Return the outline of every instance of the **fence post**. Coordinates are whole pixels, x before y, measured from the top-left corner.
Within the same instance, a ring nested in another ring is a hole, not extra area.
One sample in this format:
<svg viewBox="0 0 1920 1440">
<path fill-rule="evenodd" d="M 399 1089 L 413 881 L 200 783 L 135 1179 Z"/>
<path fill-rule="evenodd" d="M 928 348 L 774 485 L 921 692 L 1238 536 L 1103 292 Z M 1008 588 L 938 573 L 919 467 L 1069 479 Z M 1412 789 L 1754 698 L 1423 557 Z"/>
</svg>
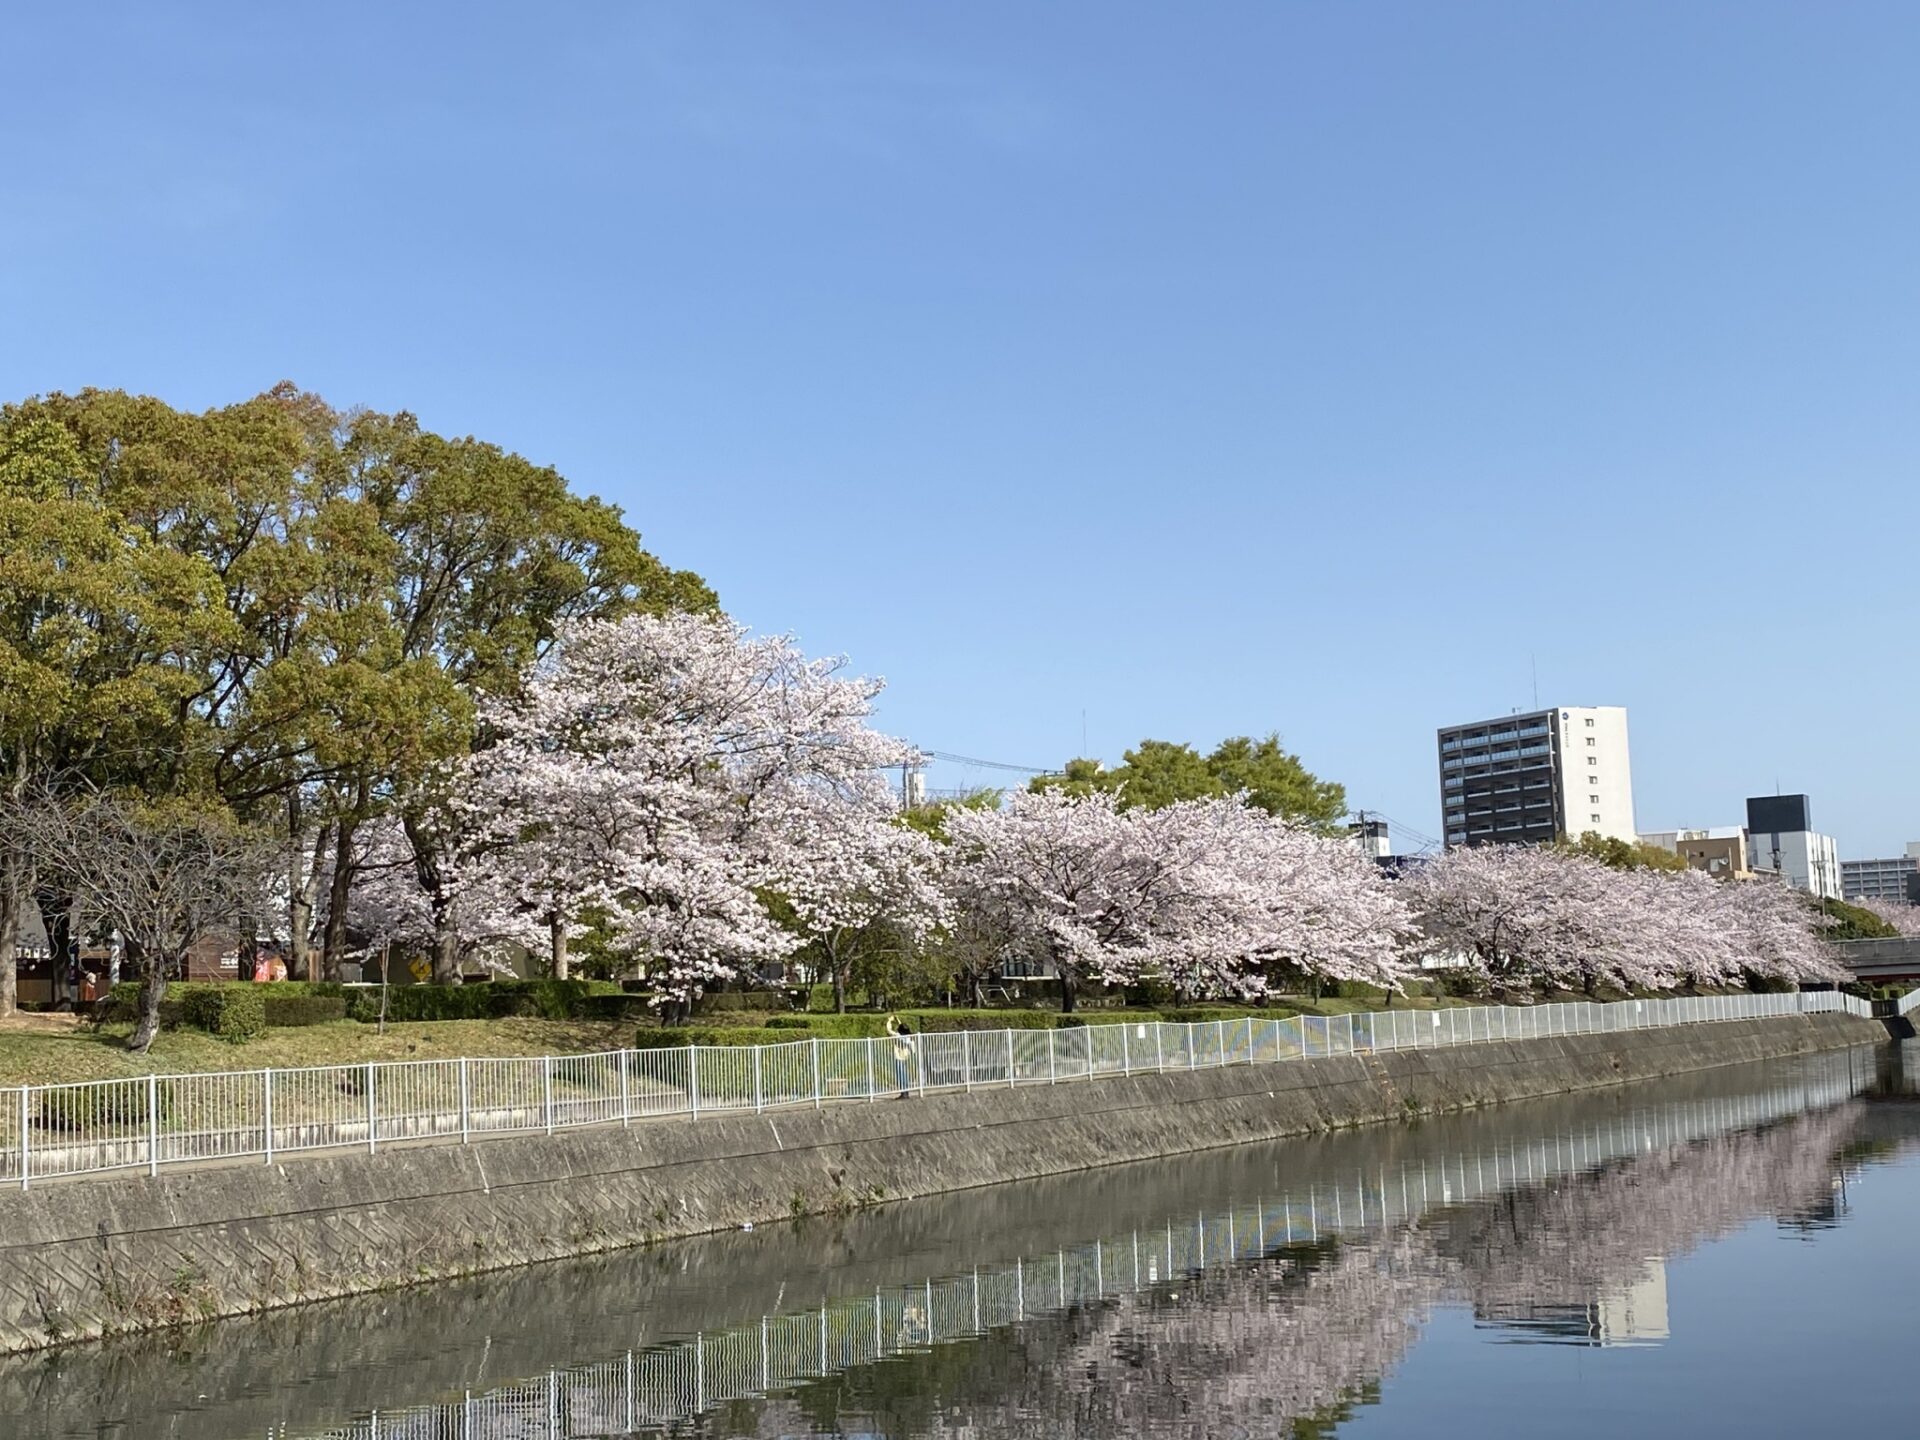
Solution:
<svg viewBox="0 0 1920 1440">
<path fill-rule="evenodd" d="M 1157 1019 L 1154 1023 L 1155 1055 L 1155 1067 L 1157 1072 L 1164 1072 L 1164 1061 L 1162 1039 L 1162 1031 L 1163 1023 Z"/>
<path fill-rule="evenodd" d="M 924 1031 L 915 1034 L 910 1043 L 915 1059 L 915 1067 L 919 1092 L 923 1099 L 926 1092 L 926 1076 L 924 1058 Z"/>
<path fill-rule="evenodd" d="M 963 1030 L 963 1063 L 964 1087 L 967 1093 L 971 1093 L 972 1083 L 972 1073 L 970 1032 Z"/>
<path fill-rule="evenodd" d="M 30 1089 L 26 1084 L 19 1087 L 19 1134 L 21 1190 L 29 1189 L 30 1173 L 30 1124 L 29 1113 Z M 150 1125 L 153 1112 L 151 1104 L 149 1109 Z"/>
<path fill-rule="evenodd" d="M 1186 1022 L 1187 1048 L 1189 1056 L 1189 1071 L 1197 1069 L 1197 1024 L 1193 1022 Z"/>
<path fill-rule="evenodd" d="M 470 1144 L 470 1114 L 471 1110 L 469 1064 L 467 1057 L 462 1056 L 459 1061 L 458 1079 L 459 1087 L 459 1105 L 461 1144 Z"/>
<path fill-rule="evenodd" d="M 1006 1036 L 1008 1083 L 1010 1089 L 1014 1087 L 1015 1081 L 1015 1064 L 1014 1035 L 1012 1030 L 1008 1029 L 1004 1032 Z"/>
<path fill-rule="evenodd" d="M 866 1063 L 868 1086 L 868 1094 L 867 1098 L 870 1104 L 874 1102 L 876 1086 L 874 1058 L 875 1042 L 875 1037 L 869 1036 L 866 1041 Z"/>
<path fill-rule="evenodd" d="M 554 1128 L 551 1075 L 551 1056 L 542 1056 L 543 1105 L 544 1120 L 546 1133 L 552 1135 Z"/>
<path fill-rule="evenodd" d="M 150 1074 L 148 1078 L 147 1112 L 148 1128 L 149 1177 L 157 1175 L 158 1159 L 158 1131 L 157 1076 Z M 22 1109 L 23 1178 L 26 1170 L 25 1161 L 25 1093 L 23 1088 Z"/>
<path fill-rule="evenodd" d="M 373 1062 L 367 1062 L 366 1069 L 367 1118 L 369 1128 L 368 1141 L 369 1154 L 375 1153 L 376 1145 L 377 1121 L 376 1084 L 376 1070 Z"/>
<path fill-rule="evenodd" d="M 699 1089 L 698 1058 L 701 1047 L 695 1045 L 686 1047 L 685 1052 L 688 1058 L 690 1111 L 693 1118 L 697 1118 L 699 1114 Z"/>
<path fill-rule="evenodd" d="M 619 1054 L 621 1105 L 621 1111 L 623 1127 L 630 1126 L 631 1118 L 630 1051 L 623 1049 Z"/>
<path fill-rule="evenodd" d="M 762 1049 L 757 1044 L 753 1049 L 753 1065 L 754 1103 L 756 1114 L 763 1112 Z"/>
<path fill-rule="evenodd" d="M 273 1162 L 273 1092 L 271 1067 L 262 1070 L 263 1092 L 263 1131 L 265 1162 L 270 1167 Z"/>
<path fill-rule="evenodd" d="M 1248 1016 L 1245 1021 L 1247 1046 L 1247 1064 L 1252 1065 L 1255 1060 L 1255 1047 L 1253 1023 L 1252 1017 Z"/>
<path fill-rule="evenodd" d="M 820 1065 L 820 1040 L 816 1037 L 811 1040 L 811 1063 L 813 1098 L 817 1110 L 822 1105 L 822 1095 Z"/>
<path fill-rule="evenodd" d="M 1130 1049 L 1127 1024 L 1123 1023 L 1119 1027 L 1122 1038 L 1123 1060 L 1123 1074 L 1131 1076 Z"/>
<path fill-rule="evenodd" d="M 1055 1055 L 1055 1036 L 1057 1032 L 1050 1028 L 1047 1032 L 1049 1083 L 1054 1084 L 1057 1079 Z"/>
</svg>

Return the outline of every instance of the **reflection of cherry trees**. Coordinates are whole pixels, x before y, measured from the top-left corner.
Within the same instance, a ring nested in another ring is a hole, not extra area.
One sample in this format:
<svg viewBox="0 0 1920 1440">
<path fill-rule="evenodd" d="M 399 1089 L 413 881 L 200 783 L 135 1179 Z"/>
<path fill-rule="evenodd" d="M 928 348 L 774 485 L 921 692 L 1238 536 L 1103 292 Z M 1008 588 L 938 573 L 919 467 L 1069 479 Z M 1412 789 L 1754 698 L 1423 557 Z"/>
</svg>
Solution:
<svg viewBox="0 0 1920 1440">
<path fill-rule="evenodd" d="M 462 1402 L 380 1415 L 379 1436 L 513 1440 L 661 1432 L 767 1436 L 852 1430 L 900 1436 L 1115 1434 L 1179 1437 L 1275 1433 L 1298 1421 L 1330 1422 L 1371 1399 L 1437 1304 L 1464 1303 L 1492 1321 L 1555 1320 L 1586 1336 L 1589 1315 L 1647 1274 L 1649 1257 L 1671 1257 L 1760 1215 L 1802 1216 L 1828 1205 L 1831 1181 L 1871 1112 L 1854 1102 L 1852 1069 L 1826 1066 L 1765 1091 L 1703 1096 L 1572 1122 L 1552 1108 L 1492 1129 L 1465 1128 L 1454 1143 L 1375 1153 L 1378 1165 L 1318 1167 L 1320 1179 L 1257 1202 L 1212 1206 L 1066 1248 L 834 1299 L 534 1377 Z M 366 1422 L 330 1433 L 344 1440 L 368 1440 Z"/>
<path fill-rule="evenodd" d="M 1860 1126 L 1864 1107 L 1856 1103 L 1797 1118 L 1759 1134 L 1735 1133 L 1606 1168 L 1574 1185 L 1528 1187 L 1449 1213 L 1435 1234 L 1435 1252 L 1456 1262 L 1465 1295 L 1482 1314 L 1559 1302 L 1584 1303 L 1628 1287 L 1642 1272 L 1650 1256 L 1671 1259 L 1744 1226 L 1758 1216 L 1797 1217 L 1829 1203 L 1837 1155 Z"/>
</svg>

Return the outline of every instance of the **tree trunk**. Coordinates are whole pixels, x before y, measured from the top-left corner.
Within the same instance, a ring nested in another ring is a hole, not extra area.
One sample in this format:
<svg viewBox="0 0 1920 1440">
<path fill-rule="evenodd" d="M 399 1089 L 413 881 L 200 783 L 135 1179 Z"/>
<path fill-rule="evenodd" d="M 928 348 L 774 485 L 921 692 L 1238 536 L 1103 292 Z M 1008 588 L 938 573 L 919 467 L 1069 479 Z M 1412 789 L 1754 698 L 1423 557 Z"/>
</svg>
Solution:
<svg viewBox="0 0 1920 1440">
<path fill-rule="evenodd" d="M 836 960 L 830 962 L 836 1014 L 845 1014 L 847 1010 L 848 968 Z"/>
<path fill-rule="evenodd" d="M 431 959 L 433 982 L 441 984 L 461 984 L 459 939 L 453 918 L 452 898 L 447 892 L 442 876 L 437 837 L 414 815 L 402 815 L 402 826 L 413 854 L 416 877 L 427 896 L 434 923 L 434 936 Z"/>
<path fill-rule="evenodd" d="M 567 927 L 564 917 L 557 911 L 549 917 L 551 972 L 554 979 L 563 980 L 570 978 Z"/>
<path fill-rule="evenodd" d="M 322 859 L 332 842 L 334 825 L 329 821 L 321 824 L 313 834 L 311 858 L 307 857 L 303 848 L 307 842 L 301 831 L 302 823 L 296 797 L 290 800 L 288 877 L 289 890 L 288 941 L 287 956 L 289 979 L 316 980 L 313 939 L 317 892 Z"/>
<path fill-rule="evenodd" d="M 52 982 L 50 998 L 55 1008 L 71 1003 L 72 989 L 69 978 L 78 953 L 72 929 L 73 896 L 62 887 L 43 886 L 34 894 L 49 949 Z"/>
<path fill-rule="evenodd" d="M 347 920 L 354 872 L 353 853 L 354 825 L 343 817 L 337 823 L 334 835 L 334 865 L 329 886 L 328 911 L 324 932 L 321 962 L 322 978 L 328 981 L 338 981 L 349 940 Z"/>
<path fill-rule="evenodd" d="M 139 1000 L 139 1016 L 135 1031 L 128 1043 L 128 1050 L 139 1055 L 146 1053 L 160 1030 L 161 1005 L 166 993 L 168 964 L 162 957 L 141 957 L 141 988 Z"/>
<path fill-rule="evenodd" d="M 1061 992 L 1061 1014 L 1074 1014 L 1076 1007 L 1076 979 L 1071 968 L 1056 962 Z"/>
<path fill-rule="evenodd" d="M 0 860 L 0 1019 L 12 1015 L 18 1007 L 17 931 L 23 910 L 23 894 L 19 879 L 12 866 Z"/>
</svg>

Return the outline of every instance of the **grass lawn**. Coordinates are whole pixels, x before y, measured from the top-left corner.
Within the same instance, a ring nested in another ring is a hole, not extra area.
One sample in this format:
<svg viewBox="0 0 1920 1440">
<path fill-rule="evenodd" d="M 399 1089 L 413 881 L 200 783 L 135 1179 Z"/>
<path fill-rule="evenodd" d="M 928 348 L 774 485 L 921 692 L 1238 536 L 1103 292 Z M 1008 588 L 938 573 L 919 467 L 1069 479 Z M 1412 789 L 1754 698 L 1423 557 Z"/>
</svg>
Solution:
<svg viewBox="0 0 1920 1440">
<path fill-rule="evenodd" d="M 165 1029 L 146 1056 L 134 1056 L 124 1049 L 130 1025 L 91 1026 L 69 1015 L 20 1014 L 0 1023 L 0 1086 L 52 1084 L 158 1073 L 193 1073 L 389 1061 L 580 1053 L 633 1046 L 636 1028 L 628 1021 L 513 1018 L 389 1023 L 383 1036 L 374 1025 L 348 1021 L 308 1027 L 277 1028 L 246 1044 L 234 1045 L 195 1029 Z M 1297 1013 L 1332 1015 L 1381 1008 L 1377 1001 L 1291 997 L 1281 1004 L 1243 1013 L 1282 1017 Z M 738 1042 L 801 1040 L 810 1032 L 762 1030 L 768 1016 L 755 1012 L 730 1012 L 701 1026 L 739 1030 Z M 880 1015 L 844 1016 L 844 1028 L 823 1014 L 815 1034 L 877 1032 Z M 1151 1018 L 1151 1012 L 1088 1010 L 1081 1017 L 1094 1024 Z M 1393 1007 L 1428 1009 L 1471 1002 L 1397 996 Z M 1238 1007 L 1208 1007 L 1219 1012 Z"/>
<path fill-rule="evenodd" d="M 521 1018 L 390 1023 L 382 1036 L 375 1026 L 346 1021 L 316 1026 L 274 1029 L 246 1044 L 234 1045 L 193 1029 L 164 1030 L 146 1056 L 131 1055 L 124 1047 L 130 1026 L 90 1027 L 67 1016 L 21 1016 L 0 1023 L 0 1085 L 47 1084 L 159 1073 L 182 1073 L 300 1067 L 357 1062 L 444 1059 L 460 1057 L 557 1054 L 616 1049 L 632 1044 L 634 1026 L 624 1022 Z"/>
</svg>

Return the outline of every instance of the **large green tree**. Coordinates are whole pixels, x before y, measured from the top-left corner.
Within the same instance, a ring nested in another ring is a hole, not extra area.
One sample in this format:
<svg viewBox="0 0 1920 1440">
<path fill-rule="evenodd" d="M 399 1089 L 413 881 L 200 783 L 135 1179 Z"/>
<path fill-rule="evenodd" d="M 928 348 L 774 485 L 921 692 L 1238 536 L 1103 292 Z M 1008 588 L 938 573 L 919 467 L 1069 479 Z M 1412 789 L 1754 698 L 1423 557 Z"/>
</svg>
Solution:
<svg viewBox="0 0 1920 1440">
<path fill-rule="evenodd" d="M 317 397 L 285 385 L 236 405 L 195 414 L 115 390 L 57 394 L 0 407 L 0 783 L 13 793 L 113 788 L 201 803 L 282 833 L 287 939 L 300 966 L 318 915 L 325 915 L 322 970 L 339 963 L 360 827 L 385 810 L 405 811 L 422 881 L 440 906 L 438 837 L 420 796 L 475 743 L 475 698 L 514 686 L 566 617 L 711 607 L 714 597 L 697 576 L 661 565 L 612 505 L 573 492 L 556 472 L 479 440 L 436 436 L 407 414 L 339 413 Z M 36 888 L 23 855 L 0 863 L 0 1013 L 12 994 L 12 943 L 21 906 L 36 897 L 51 933 L 63 925 L 73 897 L 55 873 Z M 453 971 L 451 943 L 436 968 Z"/>
<path fill-rule="evenodd" d="M 1062 774 L 1038 777 L 1029 786 L 1035 791 L 1058 790 L 1081 795 L 1102 791 L 1118 794 L 1122 808 L 1159 808 L 1181 801 L 1245 792 L 1250 803 L 1265 812 L 1329 831 L 1348 814 L 1344 786 L 1320 779 L 1308 771 L 1298 756 L 1284 749 L 1276 733 L 1257 740 L 1243 736 L 1223 740 L 1206 756 L 1184 743 L 1150 739 L 1125 752 L 1123 765 L 1109 770 L 1095 760 L 1077 758 L 1068 762 Z"/>
</svg>

